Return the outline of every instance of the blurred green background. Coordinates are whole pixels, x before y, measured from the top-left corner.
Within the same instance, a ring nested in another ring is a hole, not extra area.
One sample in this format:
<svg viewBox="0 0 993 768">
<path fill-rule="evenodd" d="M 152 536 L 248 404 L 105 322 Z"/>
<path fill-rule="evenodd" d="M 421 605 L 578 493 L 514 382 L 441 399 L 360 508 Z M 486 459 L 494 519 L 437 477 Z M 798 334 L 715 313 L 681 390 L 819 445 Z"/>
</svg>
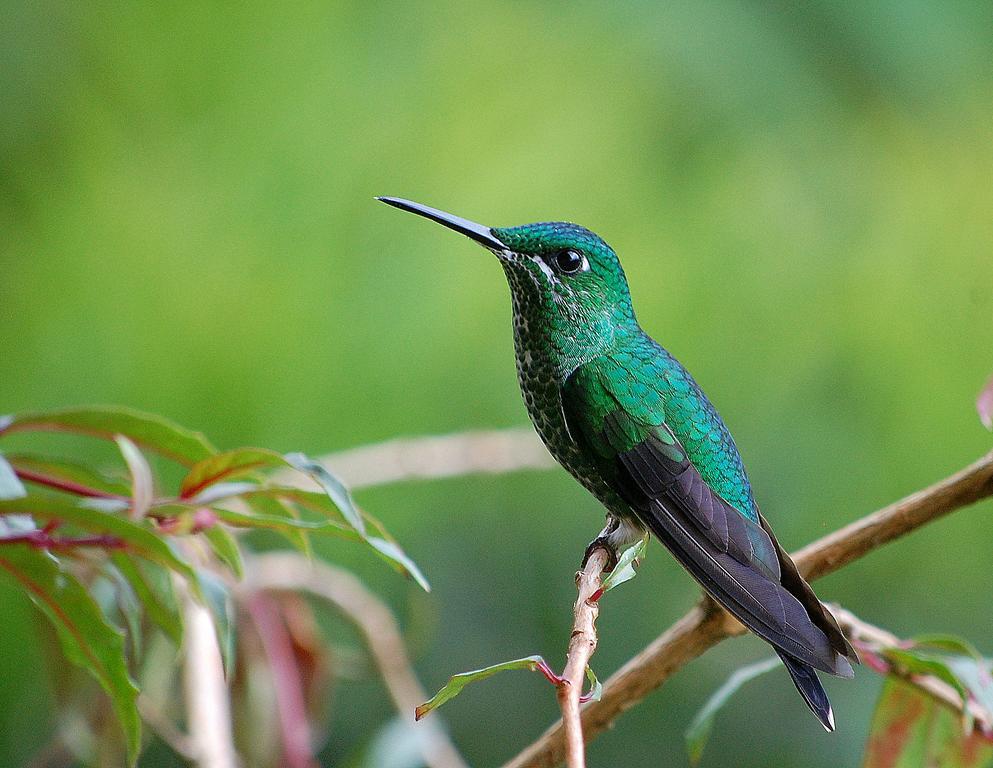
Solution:
<svg viewBox="0 0 993 768">
<path fill-rule="evenodd" d="M 955 470 L 990 448 L 972 399 L 993 366 L 993 7 L 989 2 L 637 3 L 29 3 L 5 2 L 0 46 L 0 412 L 104 401 L 132 405 L 204 430 L 221 448 L 249 444 L 320 453 L 397 436 L 518 425 L 527 420 L 514 375 L 507 289 L 495 259 L 450 232 L 373 202 L 374 194 L 403 195 L 495 226 L 549 219 L 577 220 L 603 235 L 624 259 L 641 322 L 693 371 L 730 423 L 750 470 L 759 502 L 791 548 Z M 328 556 L 353 568 L 397 608 L 423 681 L 433 691 L 450 673 L 534 652 L 559 661 L 569 629 L 573 571 L 602 511 L 563 471 L 400 485 L 360 494 L 431 577 L 435 592 L 425 597 L 358 549 L 327 546 Z M 903 636 L 930 630 L 961 633 L 992 653 L 989 577 L 993 507 L 986 503 L 959 513 L 822 581 L 817 591 Z M 881 680 L 864 670 L 854 682 L 828 681 L 840 731 L 824 734 L 781 672 L 754 682 L 721 716 L 703 765 L 837 766 L 857 763 Z M 682 731 L 707 696 L 734 668 L 767 652 L 757 640 L 728 642 L 688 667 L 591 746 L 591 765 L 683 765 Z M 28 604 L 4 586 L 0 666 L 0 765 L 18 765 L 48 740 L 57 719 Z M 519 672 L 469 690 L 442 712 L 469 763 L 486 767 L 512 756 L 554 719 L 554 698 L 541 678 Z M 697 594 L 689 578 L 655 545 L 637 580 L 605 601 L 595 667 L 604 678 L 685 610 Z M 380 682 L 371 677 L 338 684 L 324 765 L 353 765 L 393 714 Z M 175 765 L 166 749 L 152 749 L 144 765 Z"/>
</svg>

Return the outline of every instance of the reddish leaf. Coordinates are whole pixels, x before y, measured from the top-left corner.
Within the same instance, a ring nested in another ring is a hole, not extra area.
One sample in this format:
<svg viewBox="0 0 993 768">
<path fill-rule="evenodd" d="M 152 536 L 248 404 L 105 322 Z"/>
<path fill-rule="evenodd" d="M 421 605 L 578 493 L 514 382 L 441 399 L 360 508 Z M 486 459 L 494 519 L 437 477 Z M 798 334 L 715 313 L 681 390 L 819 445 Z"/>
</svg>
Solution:
<svg viewBox="0 0 993 768">
<path fill-rule="evenodd" d="M 0 570 L 15 579 L 31 599 L 55 626 L 65 654 L 74 663 L 85 669 L 96 678 L 111 698 L 117 715 L 125 732 L 130 764 L 135 764 L 140 746 L 141 725 L 136 705 L 138 690 L 130 678 L 124 653 L 124 640 L 122 634 L 107 622 L 103 614 L 86 589 L 49 554 L 21 545 L 8 545 L 0 555 Z"/>
<path fill-rule="evenodd" d="M 201 461 L 194 465 L 182 482 L 180 492 L 181 498 L 192 498 L 212 484 L 241 477 L 261 469 L 291 466 L 282 455 L 268 450 L 252 448 L 244 448 L 217 454 Z"/>
<path fill-rule="evenodd" d="M 916 687 L 895 677 L 890 677 L 886 681 L 872 720 L 862 768 L 919 768 L 923 766 L 940 766 L 944 768 L 983 768 L 993 763 L 993 743 L 974 730 L 964 736 L 960 716 Z"/>
</svg>

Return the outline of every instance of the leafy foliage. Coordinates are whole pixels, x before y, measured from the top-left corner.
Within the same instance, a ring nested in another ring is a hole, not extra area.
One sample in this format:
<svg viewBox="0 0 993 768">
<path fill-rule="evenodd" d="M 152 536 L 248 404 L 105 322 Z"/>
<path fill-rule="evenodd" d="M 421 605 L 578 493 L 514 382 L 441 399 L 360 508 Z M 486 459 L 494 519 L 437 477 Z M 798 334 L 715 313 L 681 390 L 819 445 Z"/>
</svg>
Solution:
<svg viewBox="0 0 993 768">
<path fill-rule="evenodd" d="M 66 569 L 65 565 L 49 553 L 20 544 L 6 547 L 0 553 L 0 566 L 23 587 L 33 603 L 39 607 L 55 627 L 66 656 L 94 676 L 110 696 L 126 737 L 127 751 L 133 765 L 136 761 L 141 737 L 140 719 L 136 707 L 138 689 L 130 677 L 124 651 L 124 634 L 111 625 L 84 586 Z"/>
<path fill-rule="evenodd" d="M 628 548 L 619 556 L 614 568 L 603 580 L 600 593 L 604 593 L 630 580 L 636 576 L 636 567 L 644 556 L 648 546 L 648 536 L 646 535 L 636 543 Z"/>
<path fill-rule="evenodd" d="M 700 760 L 709 737 L 717 714 L 744 684 L 781 666 L 781 662 L 776 656 L 755 663 L 736 670 L 722 686 L 718 688 L 692 720 L 685 733 L 686 747 L 691 765 L 696 765 Z"/>
<path fill-rule="evenodd" d="M 460 694 L 468 684 L 486 679 L 500 672 L 523 669 L 541 672 L 547 680 L 557 685 L 562 682 L 561 678 L 555 673 L 542 656 L 534 655 L 496 664 L 475 670 L 456 674 L 450 677 L 447 683 L 428 701 L 415 708 L 415 719 L 419 720 Z M 591 685 L 591 691 L 581 697 L 581 701 L 599 700 L 602 693 L 602 686 L 591 668 L 587 665 L 586 676 Z"/>
<path fill-rule="evenodd" d="M 45 456 L 15 454 L 0 458 L 0 571 L 23 590 L 54 625 L 67 657 L 94 677 L 107 692 L 125 735 L 129 762 L 135 765 L 141 744 L 141 723 L 129 649 L 141 649 L 145 619 L 178 647 L 183 637 L 182 613 L 175 589 L 177 581 L 210 609 L 227 670 L 232 670 L 235 656 L 235 618 L 230 585 L 244 574 L 242 548 L 235 533 L 240 529 L 263 529 L 281 533 L 296 546 L 310 553 L 309 535 L 319 534 L 366 544 L 370 551 L 429 590 L 424 574 L 378 522 L 361 511 L 343 484 L 317 462 L 300 454 L 286 455 L 253 447 L 218 453 L 204 437 L 161 418 L 122 408 L 98 407 L 16 415 L 0 418 L 0 439 L 10 434 L 40 431 L 77 433 L 115 442 L 122 458 L 116 473 L 129 479 L 107 476 L 97 468 Z M 174 494 L 163 493 L 143 451 L 155 452 L 187 468 Z M 313 480 L 315 491 L 279 484 L 265 473 L 272 470 L 297 470 Z M 94 598 L 98 583 L 115 593 L 109 601 Z"/>
<path fill-rule="evenodd" d="M 941 766 L 945 768 L 982 768 L 993 763 L 993 741 L 974 730 L 964 733 L 959 719 L 954 712 L 911 684 L 897 678 L 889 677 L 885 684 L 873 717 L 862 768 L 918 768 L 922 766 Z"/>
<path fill-rule="evenodd" d="M 551 682 L 556 685 L 562 683 L 562 677 L 558 676 L 541 656 L 533 655 L 453 675 L 443 687 L 428 701 L 415 708 L 415 718 L 419 720 L 427 714 L 458 695 L 469 683 L 483 680 L 499 672 L 520 669 L 539 671 Z M 609 590 L 632 579 L 637 573 L 635 566 L 644 553 L 647 545 L 647 536 L 624 551 L 619 557 L 612 572 L 603 580 L 600 587 L 590 599 L 598 600 Z M 599 700 L 602 693 L 602 686 L 591 667 L 587 665 L 586 676 L 591 686 L 590 691 L 579 698 L 582 702 Z"/>
<path fill-rule="evenodd" d="M 871 656 L 869 667 L 888 674 L 874 715 L 863 768 L 913 768 L 930 765 L 952 768 L 980 768 L 993 764 L 993 733 L 984 735 L 975 723 L 968 703 L 975 702 L 989 713 L 993 713 L 993 665 L 967 640 L 946 634 L 926 634 L 898 646 L 862 649 Z M 685 734 L 690 763 L 695 766 L 700 760 L 717 714 L 744 684 L 780 666 L 780 659 L 772 658 L 738 669 L 710 698 L 694 718 Z M 962 712 L 958 715 L 949 707 L 920 688 L 909 683 L 906 679 L 939 681 L 958 695 Z"/>
</svg>

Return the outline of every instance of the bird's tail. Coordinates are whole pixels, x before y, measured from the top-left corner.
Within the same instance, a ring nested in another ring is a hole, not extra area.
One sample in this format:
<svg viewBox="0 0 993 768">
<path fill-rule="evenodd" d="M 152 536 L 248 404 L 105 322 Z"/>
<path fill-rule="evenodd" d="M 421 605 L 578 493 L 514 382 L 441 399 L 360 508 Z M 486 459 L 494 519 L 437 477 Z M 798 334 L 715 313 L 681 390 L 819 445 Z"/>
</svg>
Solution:
<svg viewBox="0 0 993 768">
<path fill-rule="evenodd" d="M 796 660 L 782 652 L 778 652 L 796 687 L 808 706 L 828 732 L 835 731 L 834 715 L 827 695 L 813 668 L 805 663 Z"/>
</svg>

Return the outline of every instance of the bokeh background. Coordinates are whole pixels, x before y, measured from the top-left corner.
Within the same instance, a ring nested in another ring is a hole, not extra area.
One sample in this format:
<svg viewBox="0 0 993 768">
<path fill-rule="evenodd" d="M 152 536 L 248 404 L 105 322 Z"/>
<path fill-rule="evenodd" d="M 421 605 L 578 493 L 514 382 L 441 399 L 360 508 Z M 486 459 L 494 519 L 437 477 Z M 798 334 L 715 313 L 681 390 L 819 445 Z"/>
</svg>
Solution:
<svg viewBox="0 0 993 768">
<path fill-rule="evenodd" d="M 957 469 L 989 449 L 993 439 L 977 422 L 972 400 L 993 366 L 993 9 L 989 2 L 635 3 L 64 3 L 7 1 L 0 42 L 0 412 L 109 401 L 157 412 L 205 432 L 222 448 L 247 444 L 320 453 L 399 436 L 525 424 L 513 366 L 508 292 L 496 262 L 461 237 L 372 201 L 377 193 L 410 197 L 494 225 L 567 218 L 600 232 L 623 257 L 641 322 L 693 371 L 733 427 L 763 509 L 791 548 Z M 570 620 L 572 572 L 602 518 L 597 505 L 560 470 L 402 485 L 361 493 L 360 502 L 386 522 L 434 583 L 427 597 L 358 549 L 327 545 L 327 556 L 352 568 L 396 608 L 426 687 L 434 690 L 450 673 L 534 652 L 561 660 Z M 993 507 L 986 503 L 958 513 L 819 582 L 818 593 L 903 636 L 931 630 L 960 633 L 993 653 L 989 584 Z M 806 711 L 783 672 L 756 680 L 721 716 L 703 765 L 837 766 L 857 763 L 881 680 L 865 671 L 853 682 L 829 681 L 840 730 L 827 736 Z M 682 732 L 695 711 L 734 668 L 766 653 L 757 640 L 728 642 L 685 669 L 590 747 L 591 765 L 683 765 Z M 0 587 L 0 765 L 18 765 L 48 740 L 58 719 L 31 607 L 7 586 Z M 471 765 L 496 765 L 537 736 L 556 715 L 554 697 L 540 677 L 517 672 L 469 690 L 441 713 Z M 655 545 L 635 582 L 611 594 L 604 606 L 596 668 L 604 678 L 685 610 L 697 594 L 690 579 Z M 393 712 L 379 680 L 371 676 L 337 684 L 323 765 L 358 766 Z M 179 765 L 166 749 L 151 749 L 145 765 Z"/>
</svg>

